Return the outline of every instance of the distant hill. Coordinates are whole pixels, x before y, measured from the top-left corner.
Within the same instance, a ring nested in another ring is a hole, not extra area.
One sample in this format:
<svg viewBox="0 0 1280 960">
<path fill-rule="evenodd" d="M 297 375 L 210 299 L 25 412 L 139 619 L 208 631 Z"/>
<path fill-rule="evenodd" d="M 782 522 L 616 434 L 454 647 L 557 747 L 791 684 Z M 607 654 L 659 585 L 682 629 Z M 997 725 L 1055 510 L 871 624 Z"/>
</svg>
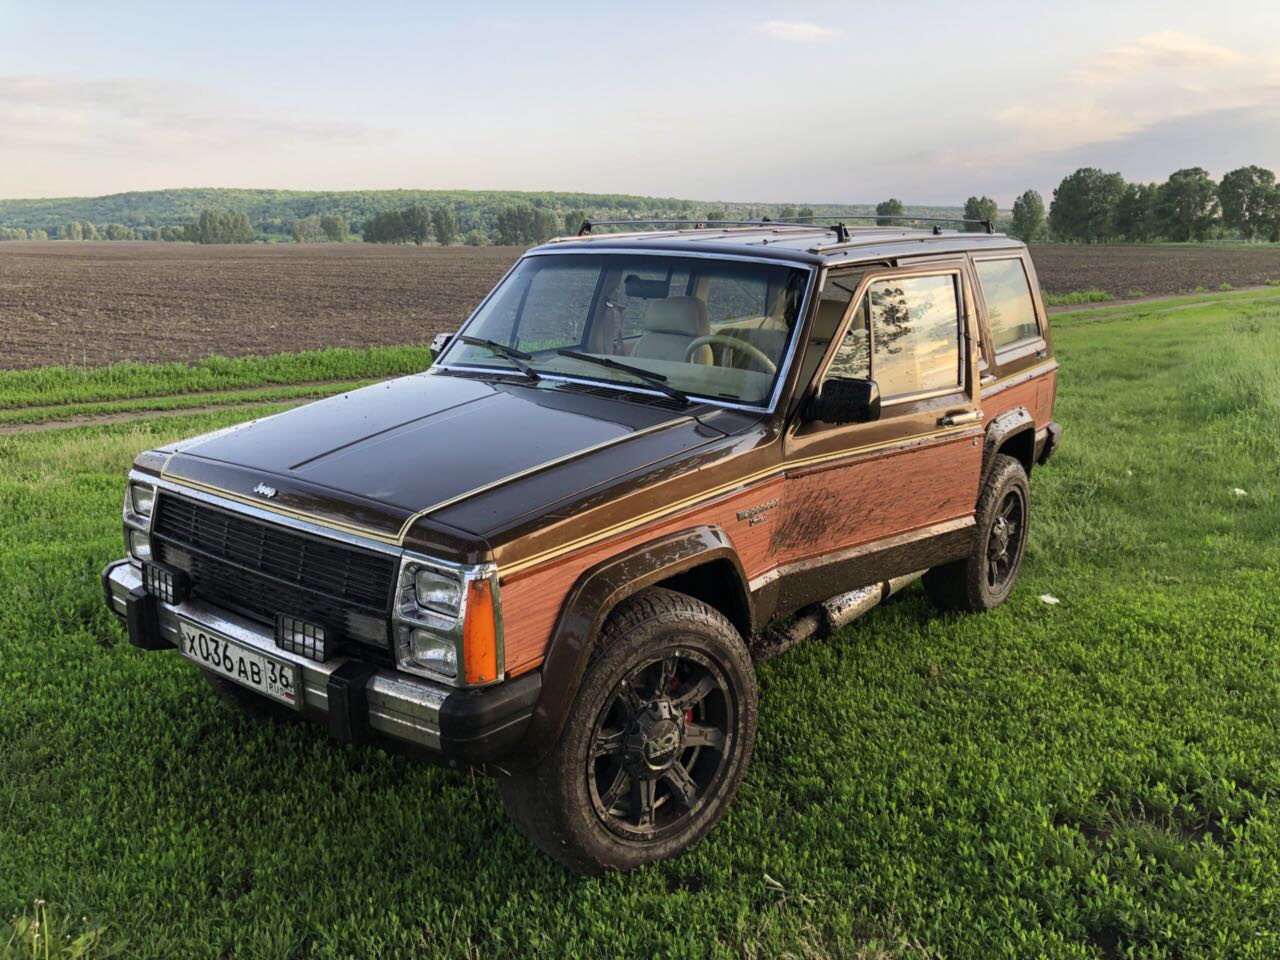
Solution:
<svg viewBox="0 0 1280 960">
<path fill-rule="evenodd" d="M 453 206 L 461 234 L 476 228 L 490 234 L 499 212 L 506 206 L 524 203 L 561 212 L 580 210 L 597 219 L 622 219 L 659 216 L 696 217 L 721 210 L 728 219 L 777 216 L 783 204 L 707 201 L 614 194 L 549 192 L 427 190 L 305 191 L 209 188 L 193 188 L 116 194 L 99 197 L 0 200 L 0 226 L 50 231 L 72 221 L 154 228 L 183 225 L 207 209 L 246 213 L 258 235 L 270 239 L 289 237 L 293 221 L 324 214 L 342 214 L 357 234 L 363 221 L 372 214 L 413 204 Z M 874 204 L 821 204 L 796 201 L 790 206 L 811 208 L 816 215 L 849 216 L 874 214 Z M 906 212 L 913 216 L 960 217 L 962 207 L 907 206 Z"/>
</svg>

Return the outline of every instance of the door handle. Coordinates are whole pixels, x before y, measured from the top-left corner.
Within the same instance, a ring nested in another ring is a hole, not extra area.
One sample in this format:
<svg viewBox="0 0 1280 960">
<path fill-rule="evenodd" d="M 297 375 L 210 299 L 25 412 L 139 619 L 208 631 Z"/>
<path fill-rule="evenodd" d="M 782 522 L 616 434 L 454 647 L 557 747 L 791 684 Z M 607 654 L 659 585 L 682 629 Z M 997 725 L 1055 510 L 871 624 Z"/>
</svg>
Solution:
<svg viewBox="0 0 1280 960">
<path fill-rule="evenodd" d="M 980 409 L 962 412 L 950 413 L 939 418 L 937 422 L 941 426 L 948 427 L 980 423 L 983 419 L 983 413 Z"/>
</svg>

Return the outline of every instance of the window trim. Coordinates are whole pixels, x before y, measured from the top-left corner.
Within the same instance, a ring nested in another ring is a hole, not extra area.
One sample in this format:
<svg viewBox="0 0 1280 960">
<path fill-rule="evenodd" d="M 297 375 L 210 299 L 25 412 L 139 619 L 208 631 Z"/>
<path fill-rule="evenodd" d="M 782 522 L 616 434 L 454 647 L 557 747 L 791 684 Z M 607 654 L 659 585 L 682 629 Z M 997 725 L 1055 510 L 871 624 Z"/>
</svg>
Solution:
<svg viewBox="0 0 1280 960">
<path fill-rule="evenodd" d="M 960 379 L 957 385 L 894 395 L 881 398 L 881 408 L 969 392 L 969 366 L 966 362 L 965 344 L 970 337 L 970 302 L 966 294 L 963 264 L 954 260 L 904 268 L 893 268 L 867 271 L 860 282 L 833 339 L 828 354 L 819 368 L 809 389 L 818 389 L 825 380 L 838 352 L 853 315 L 861 304 L 871 284 L 886 279 L 910 279 L 920 277 L 951 276 L 956 286 L 959 328 L 959 355 Z M 874 358 L 874 330 L 873 326 L 871 349 Z"/>
<path fill-rule="evenodd" d="M 974 267 L 974 283 L 981 302 L 982 321 L 987 335 L 986 342 L 991 344 L 992 358 L 997 366 L 1004 362 L 1021 359 L 1021 351 L 1033 352 L 1029 348 L 1047 343 L 1045 336 L 1046 322 L 1033 286 L 1025 257 L 1019 252 L 1011 254 L 975 256 L 971 257 Z M 1018 263 L 1023 275 L 1037 328 L 1037 333 L 997 347 L 990 320 L 990 314 L 978 267 L 980 263 L 1005 261 L 1012 260 Z M 1009 356 L 1016 351 L 1020 352 L 1018 356 Z"/>
</svg>

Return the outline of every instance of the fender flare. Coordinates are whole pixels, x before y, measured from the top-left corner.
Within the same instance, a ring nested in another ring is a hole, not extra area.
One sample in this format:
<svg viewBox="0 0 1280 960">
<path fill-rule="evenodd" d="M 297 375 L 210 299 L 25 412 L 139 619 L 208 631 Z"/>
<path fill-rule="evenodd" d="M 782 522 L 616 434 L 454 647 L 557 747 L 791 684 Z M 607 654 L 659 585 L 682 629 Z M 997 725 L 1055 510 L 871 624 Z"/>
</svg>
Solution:
<svg viewBox="0 0 1280 960">
<path fill-rule="evenodd" d="M 979 486 L 979 492 L 984 488 L 998 450 L 1009 440 L 1024 433 L 1031 432 L 1034 458 L 1034 432 L 1036 428 L 1034 419 L 1028 410 L 1021 406 L 1001 413 L 988 423 L 985 434 L 982 469 Z"/>
<path fill-rule="evenodd" d="M 751 610 L 748 582 L 738 554 L 726 532 L 718 527 L 703 525 L 637 546 L 622 555 L 610 557 L 581 575 L 564 602 L 543 662 L 541 688 L 525 735 L 508 757 L 509 766 L 529 766 L 545 755 L 563 730 L 567 715 L 590 660 L 595 641 L 609 612 L 621 601 L 669 577 L 713 561 L 728 560 L 732 565 L 745 609 Z"/>
</svg>

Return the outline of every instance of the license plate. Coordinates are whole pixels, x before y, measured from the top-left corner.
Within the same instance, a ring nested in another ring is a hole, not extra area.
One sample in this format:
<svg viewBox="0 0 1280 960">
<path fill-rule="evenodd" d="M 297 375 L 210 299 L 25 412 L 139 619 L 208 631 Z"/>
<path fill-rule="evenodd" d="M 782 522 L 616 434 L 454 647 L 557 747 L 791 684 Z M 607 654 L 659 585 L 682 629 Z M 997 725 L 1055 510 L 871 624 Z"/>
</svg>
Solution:
<svg viewBox="0 0 1280 960">
<path fill-rule="evenodd" d="M 188 658 L 226 678 L 295 708 L 301 707 L 301 691 L 297 667 L 264 655 L 208 628 L 179 619 L 181 639 L 180 652 Z"/>
</svg>

